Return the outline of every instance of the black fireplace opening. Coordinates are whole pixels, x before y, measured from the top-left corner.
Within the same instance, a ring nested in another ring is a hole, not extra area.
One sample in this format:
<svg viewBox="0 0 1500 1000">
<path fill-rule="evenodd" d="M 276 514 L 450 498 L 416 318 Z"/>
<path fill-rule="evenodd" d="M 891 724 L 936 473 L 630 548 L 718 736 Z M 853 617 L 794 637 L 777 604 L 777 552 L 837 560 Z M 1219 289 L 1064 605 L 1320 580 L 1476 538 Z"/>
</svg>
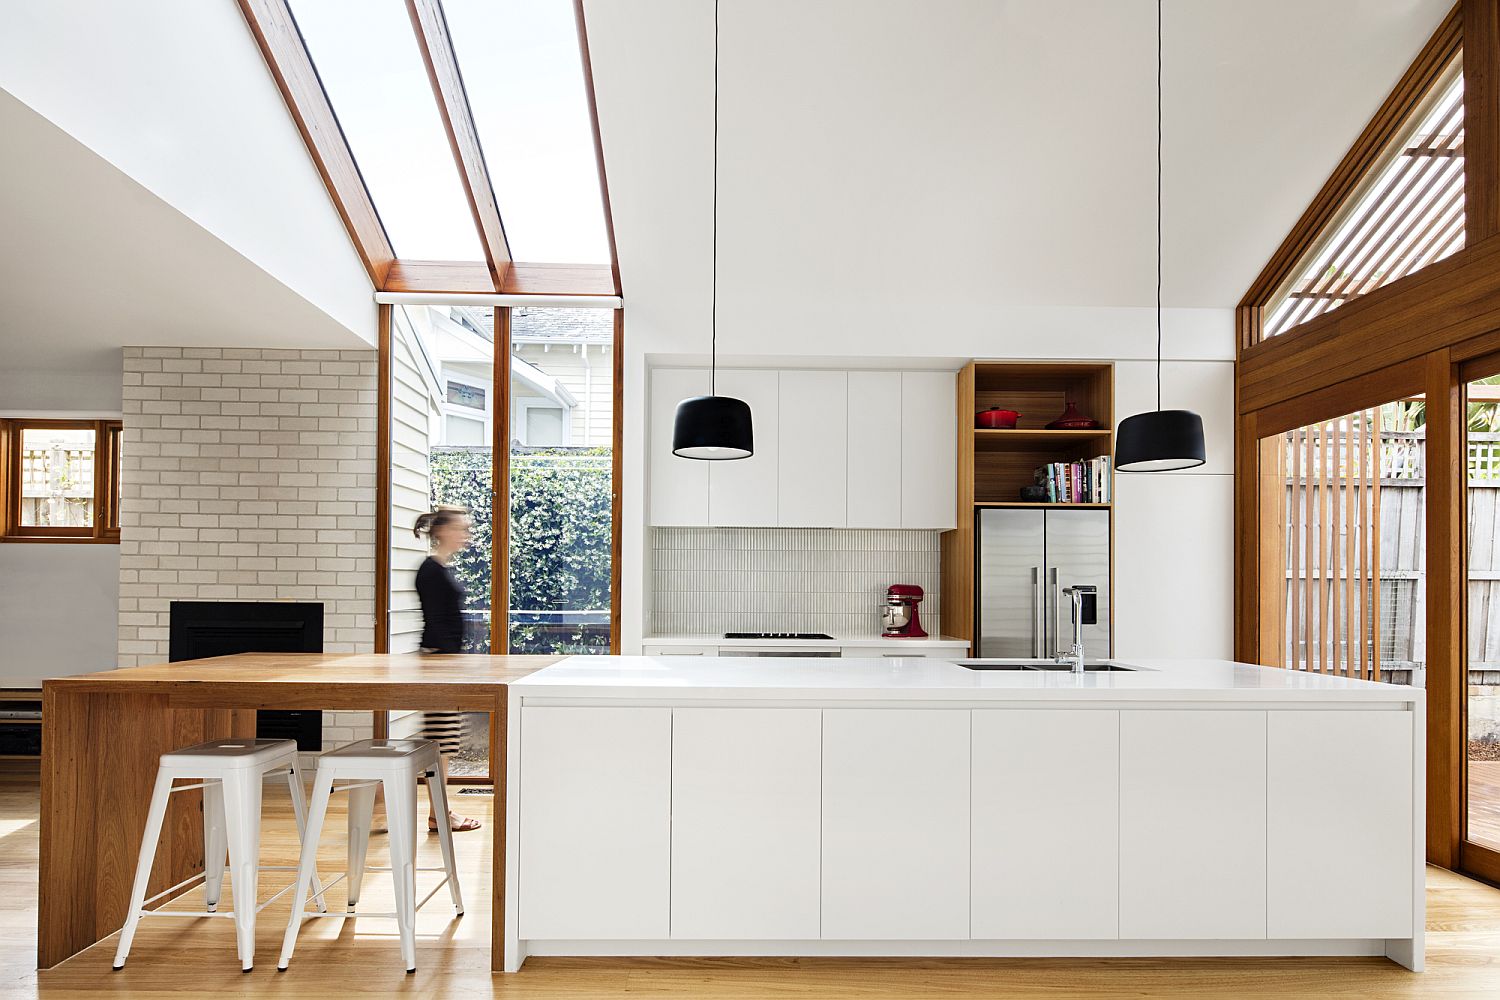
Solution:
<svg viewBox="0 0 1500 1000">
<path fill-rule="evenodd" d="M 270 602 L 174 601 L 170 603 L 169 658 L 172 662 L 243 653 L 319 653 L 323 651 L 323 604 L 318 602 Z M 257 716 L 257 738 L 294 739 L 300 751 L 322 751 L 322 712 L 314 710 L 260 710 Z"/>
</svg>

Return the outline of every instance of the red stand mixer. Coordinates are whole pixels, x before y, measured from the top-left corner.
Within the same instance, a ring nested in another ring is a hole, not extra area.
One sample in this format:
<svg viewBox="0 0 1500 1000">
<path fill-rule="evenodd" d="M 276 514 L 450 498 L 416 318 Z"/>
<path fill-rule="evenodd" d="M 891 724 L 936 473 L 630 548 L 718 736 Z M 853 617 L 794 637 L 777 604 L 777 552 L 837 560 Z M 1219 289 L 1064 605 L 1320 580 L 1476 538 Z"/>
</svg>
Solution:
<svg viewBox="0 0 1500 1000">
<path fill-rule="evenodd" d="M 918 608 L 925 594 L 921 586 L 905 584 L 895 584 L 888 587 L 882 613 L 883 628 L 882 638 L 921 638 L 929 636 L 921 627 Z"/>
</svg>

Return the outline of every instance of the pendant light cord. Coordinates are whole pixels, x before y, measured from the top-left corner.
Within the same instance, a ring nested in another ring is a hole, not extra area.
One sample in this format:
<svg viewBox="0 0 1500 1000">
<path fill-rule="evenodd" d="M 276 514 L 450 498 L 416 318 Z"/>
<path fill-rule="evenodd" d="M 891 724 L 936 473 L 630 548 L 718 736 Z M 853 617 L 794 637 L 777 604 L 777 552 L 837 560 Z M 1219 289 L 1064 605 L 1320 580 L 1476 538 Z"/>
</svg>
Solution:
<svg viewBox="0 0 1500 1000">
<path fill-rule="evenodd" d="M 1163 348 L 1162 325 L 1162 181 L 1163 169 L 1162 146 L 1162 49 L 1162 0 L 1157 0 L 1157 63 L 1156 86 L 1157 107 L 1156 176 L 1157 185 L 1156 194 L 1156 342 L 1157 363 L 1156 367 L 1157 411 L 1161 411 L 1162 359 Z"/>
<path fill-rule="evenodd" d="M 712 210 L 712 242 L 711 259 L 712 263 L 711 322 L 711 395 L 716 395 L 717 294 L 717 213 L 719 134 L 719 0 L 714 1 L 714 97 L 713 120 L 713 175 Z"/>
</svg>

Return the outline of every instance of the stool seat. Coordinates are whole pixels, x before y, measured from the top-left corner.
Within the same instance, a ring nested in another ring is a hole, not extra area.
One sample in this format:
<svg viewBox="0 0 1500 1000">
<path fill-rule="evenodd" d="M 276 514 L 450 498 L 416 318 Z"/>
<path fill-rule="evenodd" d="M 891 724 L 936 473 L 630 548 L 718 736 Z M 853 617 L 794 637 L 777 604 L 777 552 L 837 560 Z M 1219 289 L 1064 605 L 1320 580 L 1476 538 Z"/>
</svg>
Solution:
<svg viewBox="0 0 1500 1000">
<path fill-rule="evenodd" d="M 190 767 L 199 772 L 193 776 L 205 776 L 205 769 L 273 767 L 279 763 L 295 759 L 297 752 L 296 742 L 289 740 L 255 738 L 213 740 L 170 752 L 160 757 L 160 765 L 166 767 Z"/>
<path fill-rule="evenodd" d="M 356 766 L 362 773 L 372 771 L 408 771 L 428 765 L 435 765 L 438 752 L 437 745 L 430 741 L 410 739 L 368 739 L 354 742 L 323 754 L 319 757 L 319 769 L 328 766 L 334 768 L 335 776 L 342 777 L 342 772 Z"/>
</svg>

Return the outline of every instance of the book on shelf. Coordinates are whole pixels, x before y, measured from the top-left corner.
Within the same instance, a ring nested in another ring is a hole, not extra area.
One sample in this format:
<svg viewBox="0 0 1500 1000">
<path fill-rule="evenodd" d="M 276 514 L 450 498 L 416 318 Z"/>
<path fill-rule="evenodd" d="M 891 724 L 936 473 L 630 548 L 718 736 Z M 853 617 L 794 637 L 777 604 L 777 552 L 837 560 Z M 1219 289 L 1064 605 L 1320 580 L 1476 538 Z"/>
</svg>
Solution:
<svg viewBox="0 0 1500 1000">
<path fill-rule="evenodd" d="M 1111 460 L 1109 456 L 1100 456 L 1089 460 L 1069 463 L 1050 463 L 1037 468 L 1034 473 L 1034 482 L 1047 490 L 1047 502 L 1063 504 L 1096 504 L 1112 502 Z"/>
</svg>

